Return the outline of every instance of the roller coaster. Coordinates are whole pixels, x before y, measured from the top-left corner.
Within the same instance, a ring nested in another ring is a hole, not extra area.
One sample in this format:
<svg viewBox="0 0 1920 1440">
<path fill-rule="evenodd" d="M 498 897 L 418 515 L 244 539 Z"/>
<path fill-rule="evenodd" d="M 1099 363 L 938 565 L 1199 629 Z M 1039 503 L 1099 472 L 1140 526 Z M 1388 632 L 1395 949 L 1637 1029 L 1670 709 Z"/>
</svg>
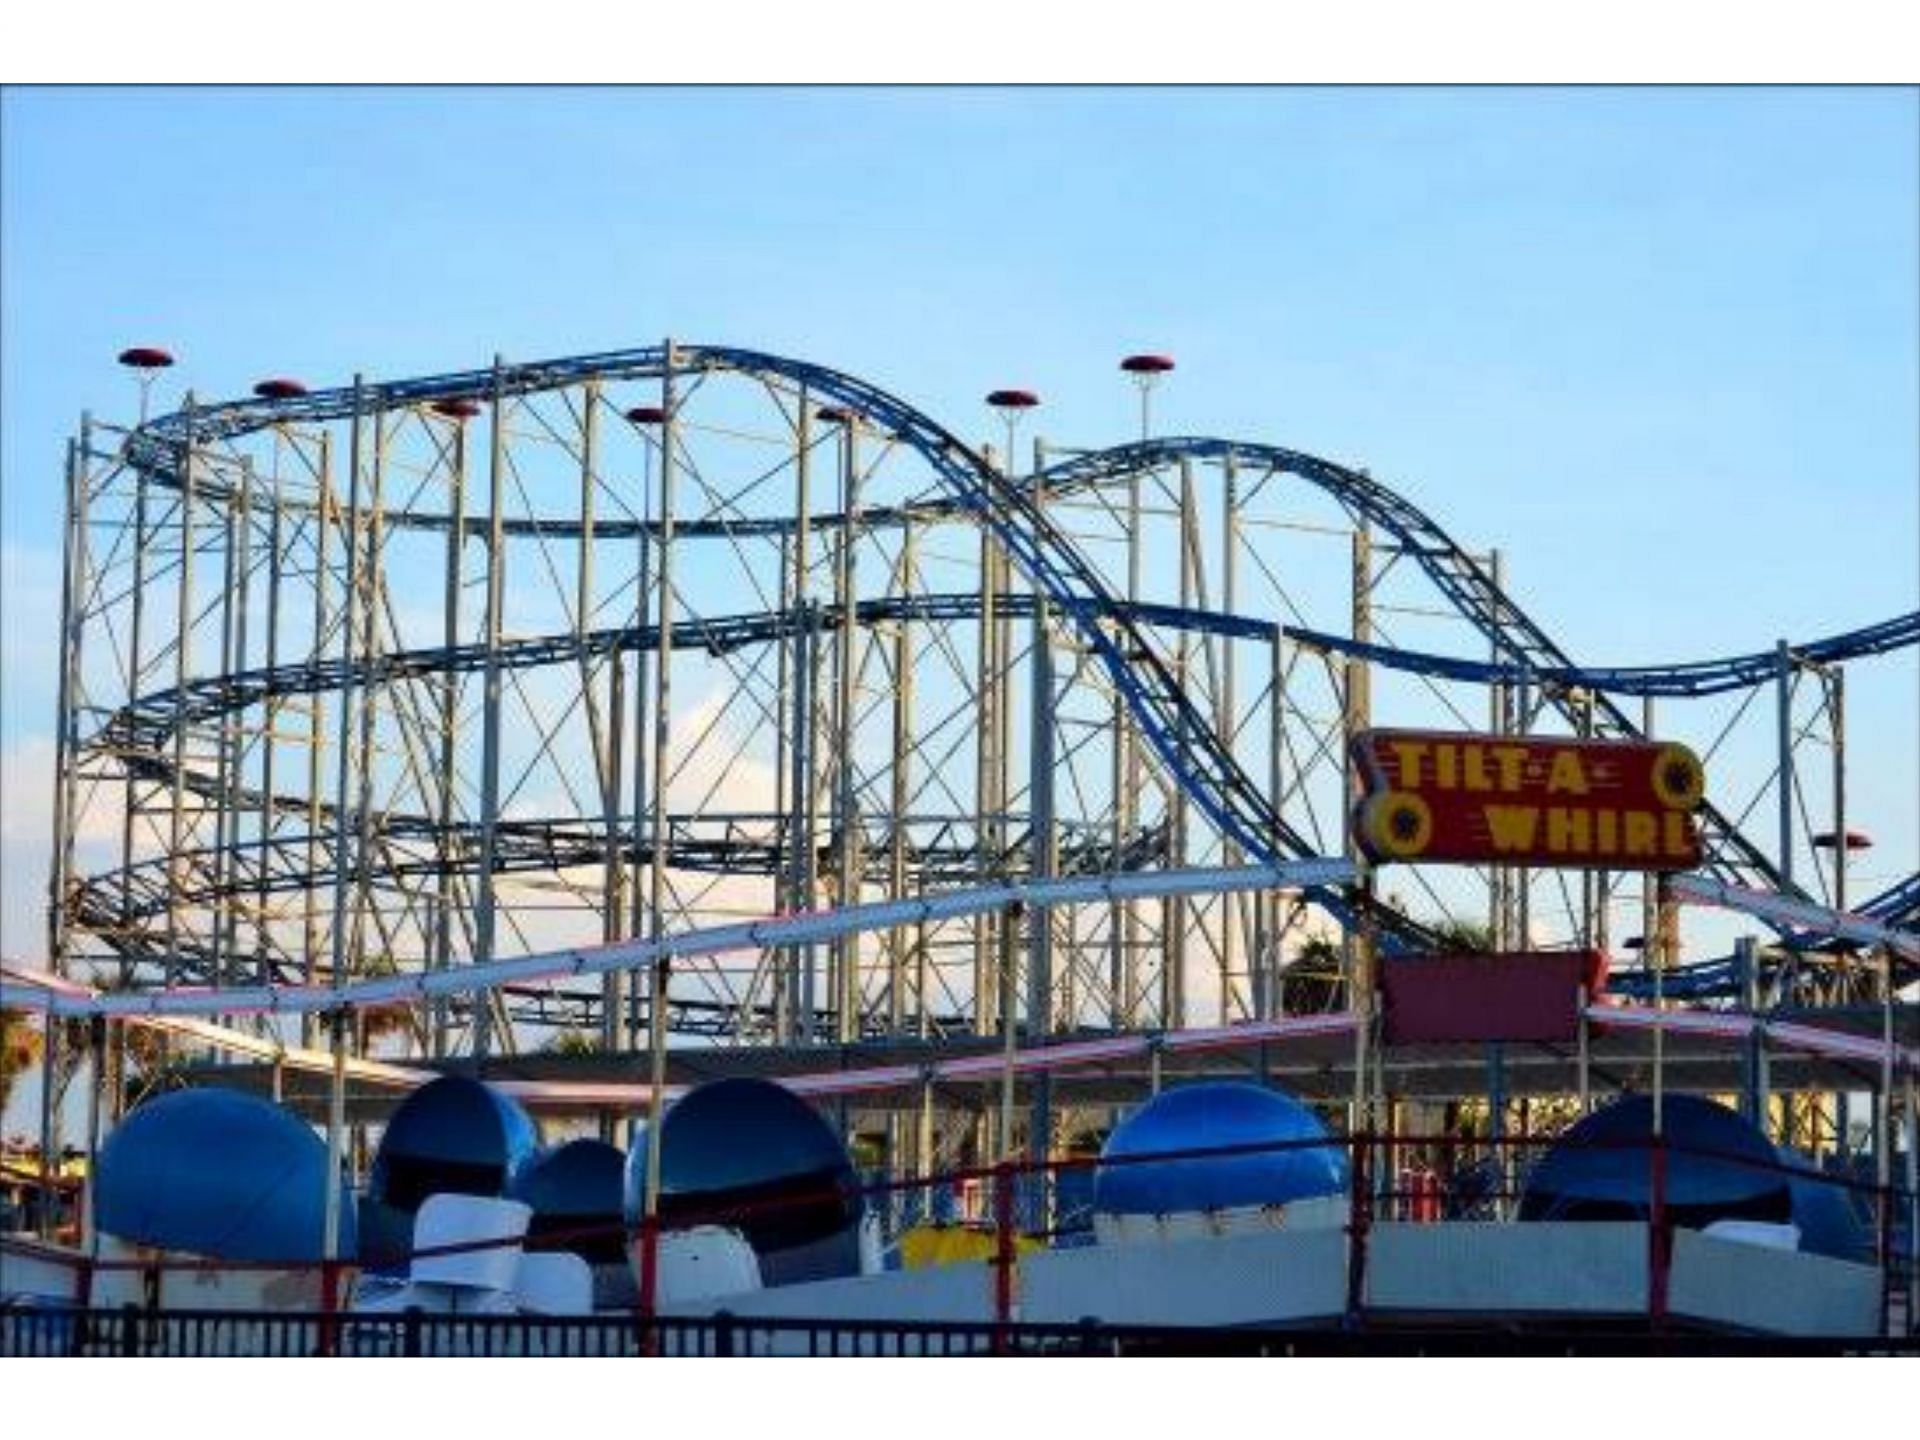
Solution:
<svg viewBox="0 0 1920 1440">
<path fill-rule="evenodd" d="M 1726 695 L 1742 703 L 1705 751 L 1714 780 L 1700 815 L 1707 877 L 1920 933 L 1920 873 L 1850 905 L 1843 687 L 1846 666 L 1914 648 L 1920 611 L 1839 635 L 1709 661 L 1626 668 L 1578 665 L 1512 597 L 1498 552 L 1476 553 L 1367 471 L 1277 445 L 1155 436 L 1092 451 L 1017 440 L 1037 396 L 994 392 L 1005 444 L 971 444 L 906 402 L 845 372 L 749 349 L 669 344 L 329 390 L 273 378 L 243 399 L 170 411 L 125 427 L 85 420 L 70 446 L 51 952 L 57 973 L 125 988 L 316 986 L 443 972 L 524 953 L 1007 885 L 1354 856 L 1346 739 L 1374 722 L 1623 739 L 1687 734 L 1693 704 Z M 1413 867 L 1356 879 L 1147 895 L 1109 886 L 1077 909 L 917 909 L 895 926 L 708 956 L 674 970 L 664 1024 L 719 1046 L 997 1035 L 1008 1018 L 1029 1037 L 1270 1021 L 1376 963 L 1453 944 L 1470 929 L 1492 948 L 1639 948 L 1615 988 L 1724 1004 L 1760 988 L 1777 1005 L 1866 999 L 1871 976 L 1829 932 L 1772 920 L 1758 978 L 1683 943 L 1677 910 L 1637 875 Z M 613 972 L 591 990 L 559 980 L 423 998 L 402 1043 L 433 1060 L 535 1046 L 542 1027 L 586 1028 L 606 1051 L 634 1051 L 653 1021 L 648 994 Z M 1723 779 L 1714 756 L 1759 696 L 1776 701 L 1756 772 Z M 1831 793 L 1808 800 L 1813 748 L 1833 753 Z M 129 361 L 150 384 L 162 352 Z"/>
</svg>

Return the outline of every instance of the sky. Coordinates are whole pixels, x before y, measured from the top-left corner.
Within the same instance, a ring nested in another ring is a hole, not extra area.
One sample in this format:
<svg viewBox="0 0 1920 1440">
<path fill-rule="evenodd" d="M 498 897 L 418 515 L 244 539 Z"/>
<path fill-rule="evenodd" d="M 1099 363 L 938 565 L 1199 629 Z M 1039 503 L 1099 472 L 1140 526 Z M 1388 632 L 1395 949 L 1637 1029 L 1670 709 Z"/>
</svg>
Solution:
<svg viewBox="0 0 1920 1440">
<path fill-rule="evenodd" d="M 969 435 L 993 433 L 979 396 L 995 384 L 1038 389 L 1050 439 L 1093 446 L 1129 437 L 1136 402 L 1113 368 L 1131 350 L 1170 351 L 1180 368 L 1155 403 L 1158 430 L 1274 441 L 1368 467 L 1468 543 L 1502 547 L 1515 595 L 1575 659 L 1603 665 L 1702 659 L 1855 628 L 1920 604 L 1920 101 L 1912 89 L 1334 90 L 20 90 L 0 96 L 0 789 L 0 951 L 37 959 L 42 937 L 58 601 L 61 453 L 82 409 L 127 419 L 135 397 L 112 357 L 130 343 L 164 344 L 181 360 L 161 398 L 234 396 L 268 373 L 343 384 L 356 370 L 391 378 L 680 339 L 786 352 L 867 377 Z M 1911 650 L 1850 685 L 1850 746 L 1888 869 L 1916 864 L 1915 662 Z"/>
</svg>

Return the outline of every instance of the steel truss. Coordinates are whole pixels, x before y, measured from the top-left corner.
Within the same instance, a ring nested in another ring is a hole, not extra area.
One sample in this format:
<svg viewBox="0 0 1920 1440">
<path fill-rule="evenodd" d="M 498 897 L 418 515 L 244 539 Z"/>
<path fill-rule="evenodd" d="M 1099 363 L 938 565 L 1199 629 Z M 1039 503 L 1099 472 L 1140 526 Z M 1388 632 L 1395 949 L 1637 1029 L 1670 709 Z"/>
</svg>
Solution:
<svg viewBox="0 0 1920 1440">
<path fill-rule="evenodd" d="M 124 429 L 84 420 L 71 448 L 52 948 L 58 970 L 138 986 L 308 984 L 437 971 L 558 945 L 654 937 L 742 916 L 906 900 L 968 886 L 1351 853 L 1344 740 L 1373 719 L 1620 736 L 1651 730 L 1609 697 L 1684 697 L 1785 687 L 1784 749 L 1773 786 L 1790 823 L 1757 840 L 1747 812 L 1705 814 L 1711 875 L 1845 909 L 1844 846 L 1809 891 L 1811 827 L 1844 828 L 1844 784 L 1810 807 L 1792 757 L 1820 731 L 1839 752 L 1842 666 L 1920 641 L 1920 615 L 1761 656 L 1633 670 L 1578 667 L 1506 593 L 1497 557 L 1469 553 L 1414 505 L 1362 471 L 1279 446 L 1171 438 L 1070 455 L 1036 440 L 1031 465 L 971 444 L 865 380 L 747 349 L 670 345 L 182 409 Z M 1338 973 L 1317 972 L 1324 1005 L 1379 955 L 1437 944 L 1441 925 L 1491 918 L 1496 939 L 1608 943 L 1620 915 L 1645 902 L 1603 875 L 1578 885 L 1514 872 L 1430 874 L 1414 869 L 1383 881 L 1115 902 L 1060 916 L 973 914 L 678 970 L 667 1001 L 671 1029 L 742 1044 L 997 1031 L 1010 1012 L 1032 1033 L 1272 1018 L 1298 1003 L 1317 942 L 1341 951 Z M 425 1000 L 399 1045 L 434 1058 L 538 1043 L 538 1026 L 588 1027 L 604 1047 L 635 1049 L 652 1016 L 627 975 L 609 974 L 597 993 L 518 987 Z M 1913 923 L 1917 876 L 1862 908 L 1893 925 Z M 1789 991 L 1813 937 L 1787 934 L 1777 969 Z"/>
</svg>

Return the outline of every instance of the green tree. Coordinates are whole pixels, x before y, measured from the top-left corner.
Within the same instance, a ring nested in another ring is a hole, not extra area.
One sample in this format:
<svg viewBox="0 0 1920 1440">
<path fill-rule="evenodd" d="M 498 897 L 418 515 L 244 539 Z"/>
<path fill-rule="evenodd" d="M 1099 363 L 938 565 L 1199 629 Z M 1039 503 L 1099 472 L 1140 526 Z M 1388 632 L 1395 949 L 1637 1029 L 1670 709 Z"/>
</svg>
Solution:
<svg viewBox="0 0 1920 1440">
<path fill-rule="evenodd" d="M 1293 961 L 1283 969 L 1281 976 L 1281 1009 L 1284 1014 L 1317 1014 L 1337 1011 L 1345 1005 L 1346 988 L 1342 975 L 1342 952 L 1338 942 L 1326 936 L 1313 936 L 1304 941 L 1296 951 Z"/>
<path fill-rule="evenodd" d="M 1431 930 L 1440 937 L 1445 947 L 1450 950 L 1477 953 L 1489 953 L 1494 948 L 1491 928 L 1484 923 L 1450 918 L 1428 925 Z"/>
<path fill-rule="evenodd" d="M 43 1049 L 43 1035 L 39 1021 L 27 1011 L 18 1009 L 0 1009 L 0 1110 L 4 1110 L 18 1078 L 37 1064 Z"/>
</svg>

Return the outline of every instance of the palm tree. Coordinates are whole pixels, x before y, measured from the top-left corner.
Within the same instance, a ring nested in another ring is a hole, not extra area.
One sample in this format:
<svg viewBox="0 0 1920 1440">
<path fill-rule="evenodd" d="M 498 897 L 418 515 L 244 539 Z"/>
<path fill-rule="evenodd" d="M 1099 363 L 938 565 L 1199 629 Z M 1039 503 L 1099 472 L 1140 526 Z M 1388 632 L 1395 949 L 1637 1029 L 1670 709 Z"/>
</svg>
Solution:
<svg viewBox="0 0 1920 1440">
<path fill-rule="evenodd" d="M 1491 927 L 1484 923 L 1450 918 L 1427 927 L 1439 937 L 1447 950 L 1482 954 L 1491 952 L 1494 948 Z"/>
<path fill-rule="evenodd" d="M 37 1064 L 43 1048 L 43 1034 L 38 1024 L 27 1011 L 18 1009 L 0 1009 L 0 1110 L 4 1110 L 19 1077 Z"/>
<path fill-rule="evenodd" d="M 368 1006 L 359 1010 L 356 1017 L 360 1038 L 360 1054 L 369 1053 L 374 1043 L 389 1036 L 404 1035 L 412 1038 L 424 1053 L 425 1035 L 414 1006 L 404 1001 L 388 1004 Z M 390 978 L 398 973 L 398 964 L 391 955 L 382 953 L 363 956 L 358 978 Z"/>
<path fill-rule="evenodd" d="M 1281 973 L 1281 1000 L 1282 1014 L 1315 1014 L 1335 1012 L 1344 1006 L 1346 989 L 1342 974 L 1342 951 L 1337 942 L 1323 935 L 1310 937 L 1300 945 L 1292 962 Z"/>
</svg>

